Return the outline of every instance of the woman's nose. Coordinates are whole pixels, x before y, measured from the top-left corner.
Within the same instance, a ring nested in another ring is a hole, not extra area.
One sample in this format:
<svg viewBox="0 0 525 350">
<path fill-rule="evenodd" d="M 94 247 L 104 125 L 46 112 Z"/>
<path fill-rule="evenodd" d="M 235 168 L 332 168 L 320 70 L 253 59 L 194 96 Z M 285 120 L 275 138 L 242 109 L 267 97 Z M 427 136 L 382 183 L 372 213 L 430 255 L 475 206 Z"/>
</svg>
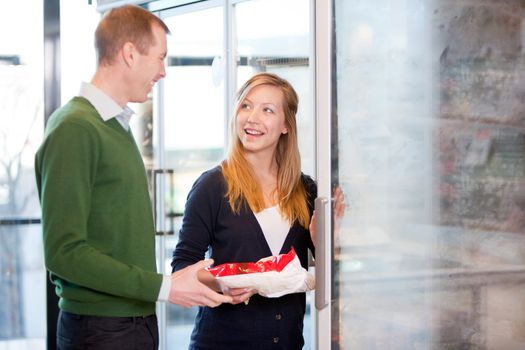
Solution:
<svg viewBox="0 0 525 350">
<path fill-rule="evenodd" d="M 258 113 L 256 109 L 254 108 L 249 112 L 247 120 L 248 122 L 252 122 L 254 123 L 258 121 Z"/>
</svg>

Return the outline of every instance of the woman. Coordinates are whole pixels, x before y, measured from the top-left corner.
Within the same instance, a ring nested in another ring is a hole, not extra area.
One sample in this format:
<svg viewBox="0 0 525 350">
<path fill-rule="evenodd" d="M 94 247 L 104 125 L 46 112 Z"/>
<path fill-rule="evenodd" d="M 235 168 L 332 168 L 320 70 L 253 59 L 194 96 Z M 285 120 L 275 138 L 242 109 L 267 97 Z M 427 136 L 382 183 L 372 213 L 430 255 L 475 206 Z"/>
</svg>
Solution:
<svg viewBox="0 0 525 350">
<path fill-rule="evenodd" d="M 292 86 L 285 80 L 273 74 L 260 73 L 248 80 L 240 89 L 237 98 L 236 114 L 231 123 L 232 140 L 228 155 L 221 165 L 202 174 L 189 193 L 179 239 L 172 262 L 174 272 L 203 259 L 208 248 L 216 265 L 231 262 L 253 262 L 265 257 L 289 252 L 293 245 L 303 267 L 307 268 L 308 249 L 315 250 L 309 231 L 309 226 L 317 190 L 314 181 L 301 173 L 297 137 L 296 116 L 298 104 L 298 97 Z M 235 304 L 224 304 L 216 308 L 200 307 L 191 339 L 190 349 L 236 350 L 277 349 L 295 350 L 303 347 L 303 319 L 305 312 L 305 293 L 290 294 L 277 298 L 266 298 L 247 290 L 229 291 L 234 297 Z M 211 273 L 202 270 L 201 280 L 212 285 Z"/>
</svg>

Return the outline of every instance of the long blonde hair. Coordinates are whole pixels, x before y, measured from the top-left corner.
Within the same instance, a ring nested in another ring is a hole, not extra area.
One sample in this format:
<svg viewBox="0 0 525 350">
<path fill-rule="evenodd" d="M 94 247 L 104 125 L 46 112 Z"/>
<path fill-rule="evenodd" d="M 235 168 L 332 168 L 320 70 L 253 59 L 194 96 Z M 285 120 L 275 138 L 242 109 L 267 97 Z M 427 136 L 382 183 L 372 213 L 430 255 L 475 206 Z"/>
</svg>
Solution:
<svg viewBox="0 0 525 350">
<path fill-rule="evenodd" d="M 250 78 L 239 90 L 237 96 L 235 117 L 231 119 L 230 130 L 231 134 L 229 151 L 227 157 L 221 164 L 227 187 L 226 197 L 234 213 L 239 214 L 242 205 L 248 205 L 253 212 L 258 212 L 264 209 L 265 205 L 263 192 L 250 165 L 244 156 L 242 144 L 236 126 L 236 122 L 238 111 L 246 96 L 255 86 L 268 85 L 280 88 L 283 94 L 283 108 L 285 116 L 285 125 L 288 132 L 281 135 L 276 148 L 275 157 L 278 169 L 276 193 L 281 214 L 289 220 L 291 224 L 297 220 L 301 226 L 308 228 L 310 217 L 308 206 L 306 189 L 301 179 L 301 164 L 297 138 L 296 116 L 298 105 L 298 98 L 297 94 L 289 82 L 274 74 L 268 73 L 259 73 Z"/>
</svg>

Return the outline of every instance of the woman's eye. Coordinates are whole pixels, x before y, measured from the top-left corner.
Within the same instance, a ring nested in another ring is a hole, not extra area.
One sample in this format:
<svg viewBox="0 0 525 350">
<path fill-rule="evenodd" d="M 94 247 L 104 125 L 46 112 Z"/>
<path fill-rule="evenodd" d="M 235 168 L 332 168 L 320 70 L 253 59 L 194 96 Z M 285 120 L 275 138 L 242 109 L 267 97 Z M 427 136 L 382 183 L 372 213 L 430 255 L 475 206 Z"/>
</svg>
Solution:
<svg viewBox="0 0 525 350">
<path fill-rule="evenodd" d="M 241 107 L 241 109 L 248 109 L 251 107 L 247 104 L 242 104 Z"/>
<path fill-rule="evenodd" d="M 265 108 L 264 111 L 269 113 L 273 113 L 273 110 L 270 108 Z"/>
</svg>

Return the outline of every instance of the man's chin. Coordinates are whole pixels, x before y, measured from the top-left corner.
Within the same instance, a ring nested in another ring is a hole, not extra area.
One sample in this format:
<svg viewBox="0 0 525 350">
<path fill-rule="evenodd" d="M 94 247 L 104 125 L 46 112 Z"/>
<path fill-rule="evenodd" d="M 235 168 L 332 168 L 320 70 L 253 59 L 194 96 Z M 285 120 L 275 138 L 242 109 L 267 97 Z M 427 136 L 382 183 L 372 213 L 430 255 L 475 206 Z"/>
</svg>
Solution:
<svg viewBox="0 0 525 350">
<path fill-rule="evenodd" d="M 148 95 L 133 98 L 133 99 L 128 102 L 135 103 L 143 103 L 149 100 L 148 99 L 149 94 L 146 94 Z"/>
</svg>

